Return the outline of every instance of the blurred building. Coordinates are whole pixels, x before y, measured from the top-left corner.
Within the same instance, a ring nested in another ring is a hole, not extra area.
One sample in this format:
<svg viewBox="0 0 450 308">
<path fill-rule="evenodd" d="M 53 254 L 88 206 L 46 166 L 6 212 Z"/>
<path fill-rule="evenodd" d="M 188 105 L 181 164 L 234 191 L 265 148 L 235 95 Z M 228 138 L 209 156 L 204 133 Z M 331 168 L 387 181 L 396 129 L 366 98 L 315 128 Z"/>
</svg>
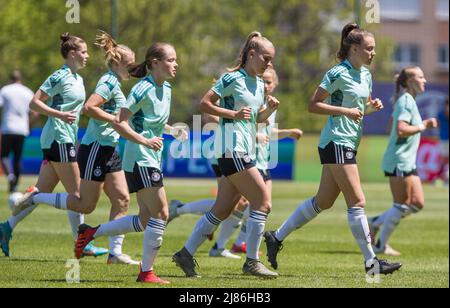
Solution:
<svg viewBox="0 0 450 308">
<path fill-rule="evenodd" d="M 381 22 L 379 33 L 392 38 L 396 45 L 395 50 L 394 59 L 397 69 L 407 66 L 416 65 L 422 67 L 429 83 L 448 85 L 449 81 L 449 5 L 448 0 L 379 0 L 381 12 Z"/>
</svg>

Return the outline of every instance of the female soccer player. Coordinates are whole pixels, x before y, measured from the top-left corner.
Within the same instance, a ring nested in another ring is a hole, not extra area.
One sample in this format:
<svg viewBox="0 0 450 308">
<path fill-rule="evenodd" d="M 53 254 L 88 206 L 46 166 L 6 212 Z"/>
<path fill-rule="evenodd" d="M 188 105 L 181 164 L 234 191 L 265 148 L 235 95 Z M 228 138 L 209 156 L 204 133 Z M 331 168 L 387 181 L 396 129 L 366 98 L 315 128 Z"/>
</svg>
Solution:
<svg viewBox="0 0 450 308">
<path fill-rule="evenodd" d="M 117 44 L 110 35 L 104 32 L 99 33 L 96 44 L 105 50 L 105 61 L 109 71 L 102 76 L 97 84 L 95 91 L 89 98 L 84 107 L 84 113 L 90 117 L 87 129 L 78 151 L 78 164 L 81 178 L 80 191 L 79 195 L 65 193 L 55 194 L 40 193 L 36 191 L 24 198 L 18 206 L 24 208 L 28 206 L 40 204 L 48 204 L 62 210 L 69 210 L 80 213 L 91 214 L 95 209 L 103 189 L 111 202 L 110 220 L 115 220 L 127 215 L 130 199 L 124 172 L 122 170 L 121 159 L 116 150 L 119 140 L 119 134 L 113 129 L 111 124 L 121 107 L 125 106 L 126 99 L 122 91 L 120 81 L 130 79 L 128 69 L 135 61 L 134 52 L 127 46 Z M 120 234 L 110 237 L 110 252 L 107 263 L 112 264 L 118 263 L 139 265 L 139 262 L 133 261 L 130 256 L 122 253 L 122 247 L 124 235 Z"/>
<path fill-rule="evenodd" d="M 279 101 L 269 95 L 268 100 L 268 108 L 264 108 L 264 84 L 260 77 L 268 67 L 275 55 L 275 49 L 272 43 L 258 32 L 254 32 L 249 35 L 240 55 L 238 65 L 219 79 L 214 87 L 206 93 L 201 102 L 201 111 L 216 116 L 220 116 L 220 125 L 216 132 L 214 146 L 220 169 L 223 175 L 220 185 L 216 202 L 212 210 L 204 215 L 197 224 L 191 236 L 185 246 L 173 256 L 173 260 L 184 272 L 189 277 L 199 277 L 195 270 L 196 264 L 193 256 L 198 248 L 205 240 L 205 236 L 215 231 L 220 223 L 229 216 L 242 195 L 251 203 L 250 217 L 248 221 L 248 244 L 247 259 L 243 267 L 243 273 L 269 278 L 276 278 L 278 274 L 268 270 L 259 260 L 258 253 L 266 220 L 271 208 L 270 198 L 263 178 L 255 166 L 255 158 L 256 124 L 265 122 L 279 106 Z M 215 105 L 220 98 L 220 106 Z"/>
<path fill-rule="evenodd" d="M 31 213 L 37 207 L 28 201 L 36 192 L 51 193 L 60 180 L 68 193 L 78 197 L 80 193 L 80 175 L 77 163 L 76 147 L 79 116 L 85 100 L 85 90 L 82 77 L 76 72 L 85 67 L 89 57 L 85 40 L 65 32 L 61 37 L 61 54 L 65 60 L 65 65 L 54 73 L 44 82 L 31 101 L 30 108 L 35 111 L 48 117 L 41 135 L 41 146 L 44 158 L 37 183 L 35 187 L 30 187 L 22 200 L 18 200 L 21 205 L 14 208 L 12 217 L 6 222 L 1 225 L 2 235 L 2 249 L 5 255 L 9 256 L 9 242 L 12 231 L 18 223 Z M 76 239 L 78 226 L 84 221 L 84 215 L 69 210 L 68 214 L 74 239 Z M 106 254 L 109 250 L 99 249 L 91 245 L 85 248 L 84 254 L 96 256 Z M 58 200 L 62 196 L 65 194 L 58 194 Z"/>
<path fill-rule="evenodd" d="M 137 198 L 141 214 L 140 220 L 136 220 L 131 217 L 122 218 L 122 227 L 127 232 L 134 232 L 133 228 L 143 229 L 139 222 L 147 224 L 144 234 L 142 266 L 137 281 L 147 283 L 168 284 L 169 282 L 156 276 L 153 270 L 153 265 L 160 247 L 161 247 L 168 217 L 168 206 L 163 182 L 162 165 L 163 131 L 176 131 L 175 136 L 187 135 L 185 132 L 167 125 L 170 113 L 171 99 L 171 85 L 166 81 L 175 77 L 178 65 L 176 52 L 173 46 L 167 43 L 155 43 L 148 49 L 144 62 L 131 68 L 130 71 L 132 76 L 142 78 L 132 89 L 128 97 L 126 106 L 122 107 L 114 122 L 113 126 L 119 134 L 127 139 L 124 154 L 123 165 L 130 193 L 137 193 Z M 101 233 L 109 232 L 113 229 L 120 229 L 120 221 L 112 222 L 93 228 L 86 225 L 80 226 L 79 235 L 75 250 L 78 257 L 84 246 Z M 143 220 L 149 216 L 148 222 Z M 148 69 L 151 73 L 146 75 Z"/>
<path fill-rule="evenodd" d="M 321 134 L 319 144 L 319 154 L 323 166 L 320 186 L 317 195 L 302 203 L 298 208 L 277 231 L 269 231 L 264 234 L 267 247 L 267 254 L 272 267 L 277 269 L 278 265 L 276 257 L 282 246 L 282 241 L 293 231 L 300 228 L 313 219 L 321 212 L 332 207 L 339 194 L 343 192 L 348 208 L 348 222 L 354 237 L 364 255 L 366 272 L 372 269 L 377 265 L 380 274 L 390 273 L 400 268 L 401 264 L 390 264 L 383 260 L 378 260 L 372 249 L 367 218 L 364 211 L 365 199 L 361 186 L 358 169 L 355 158 L 362 132 L 362 124 L 363 116 L 380 110 L 383 106 L 379 99 L 371 100 L 372 80 L 370 72 L 364 65 L 370 65 L 375 55 L 375 40 L 372 34 L 360 28 L 355 24 L 348 24 L 343 29 L 340 49 L 337 56 L 341 62 L 326 73 L 321 84 L 316 91 L 309 106 L 310 112 L 320 114 L 329 115 L 327 123 Z"/>
<path fill-rule="evenodd" d="M 374 252 L 397 256 L 401 254 L 388 245 L 388 241 L 393 232 L 403 218 L 421 211 L 424 206 L 424 195 L 421 181 L 416 170 L 416 159 L 420 141 L 421 131 L 437 128 L 437 120 L 433 118 L 422 120 L 415 99 L 417 95 L 425 91 L 426 80 L 423 71 L 418 67 L 410 67 L 402 70 L 396 81 L 396 101 L 394 107 L 389 143 L 383 159 L 382 167 L 386 177 L 389 177 L 390 186 L 393 198 L 393 207 L 379 216 L 368 219 L 373 239 L 380 226 L 382 226 L 380 236 L 374 247 Z M 402 88 L 404 92 L 399 96 Z"/>
</svg>

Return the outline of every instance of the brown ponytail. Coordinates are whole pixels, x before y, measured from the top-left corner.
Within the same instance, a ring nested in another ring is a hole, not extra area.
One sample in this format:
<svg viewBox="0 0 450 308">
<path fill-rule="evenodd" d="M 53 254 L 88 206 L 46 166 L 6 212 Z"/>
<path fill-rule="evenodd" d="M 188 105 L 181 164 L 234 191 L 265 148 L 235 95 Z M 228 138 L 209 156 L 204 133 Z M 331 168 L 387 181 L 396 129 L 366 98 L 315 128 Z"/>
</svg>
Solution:
<svg viewBox="0 0 450 308">
<path fill-rule="evenodd" d="M 233 68 L 227 70 L 232 71 L 236 71 L 245 66 L 245 65 L 247 61 L 249 51 L 253 49 L 259 52 L 263 47 L 265 43 L 269 43 L 272 44 L 268 39 L 262 36 L 260 32 L 254 31 L 247 37 L 247 39 L 243 47 L 240 52 L 239 58 L 238 58 L 236 66 Z"/>
<path fill-rule="evenodd" d="M 396 82 L 395 81 L 396 86 L 395 91 L 394 98 L 393 102 L 395 103 L 399 97 L 401 89 L 407 89 L 408 86 L 407 83 L 409 79 L 415 76 L 415 70 L 419 68 L 420 67 L 414 66 L 410 67 L 407 67 L 401 70 L 400 73 L 395 76 Z"/>
<path fill-rule="evenodd" d="M 167 48 L 175 48 L 171 44 L 160 42 L 154 44 L 147 50 L 146 54 L 145 61 L 140 64 L 137 64 L 131 67 L 129 70 L 130 75 L 137 78 L 141 78 L 147 76 L 148 70 L 152 69 L 151 65 L 153 60 L 164 60 L 167 55 Z"/>
<path fill-rule="evenodd" d="M 100 33 L 96 37 L 96 45 L 104 49 L 106 54 L 105 55 L 105 60 L 107 67 L 111 69 L 113 63 L 118 64 L 122 61 L 125 55 L 130 53 L 133 54 L 135 53 L 127 46 L 121 44 L 117 44 L 115 40 L 107 33 L 101 30 L 100 29 Z"/>
<path fill-rule="evenodd" d="M 86 44 L 84 40 L 78 37 L 70 35 L 70 32 L 66 32 L 60 35 L 61 44 L 60 51 L 64 59 L 66 59 L 68 54 L 71 50 L 78 50 L 81 48 L 81 44 Z"/>
<path fill-rule="evenodd" d="M 364 40 L 364 36 L 373 36 L 373 34 L 365 30 L 360 28 L 356 23 L 348 23 L 343 29 L 341 35 L 341 42 L 339 51 L 337 53 L 337 57 L 341 62 L 348 58 L 351 46 L 354 44 L 361 45 Z"/>
</svg>

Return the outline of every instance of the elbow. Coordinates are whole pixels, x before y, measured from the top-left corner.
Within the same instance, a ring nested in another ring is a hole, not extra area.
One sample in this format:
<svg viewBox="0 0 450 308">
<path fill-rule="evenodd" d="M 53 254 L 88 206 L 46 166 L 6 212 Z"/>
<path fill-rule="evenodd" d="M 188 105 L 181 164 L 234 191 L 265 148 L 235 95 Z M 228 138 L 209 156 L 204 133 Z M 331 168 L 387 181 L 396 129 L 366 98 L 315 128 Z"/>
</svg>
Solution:
<svg viewBox="0 0 450 308">
<path fill-rule="evenodd" d="M 91 107 L 86 105 L 85 105 L 82 110 L 82 114 L 87 115 L 85 116 L 91 117 Z"/>
<path fill-rule="evenodd" d="M 316 113 L 316 102 L 312 100 L 308 105 L 308 112 L 311 113 Z"/>
<path fill-rule="evenodd" d="M 203 100 L 200 103 L 199 107 L 199 111 L 202 113 L 208 113 L 208 102 L 207 102 Z"/>
<path fill-rule="evenodd" d="M 29 106 L 30 110 L 36 112 L 38 111 L 36 107 L 37 107 L 36 102 L 37 101 L 33 98 L 30 103 Z"/>
</svg>

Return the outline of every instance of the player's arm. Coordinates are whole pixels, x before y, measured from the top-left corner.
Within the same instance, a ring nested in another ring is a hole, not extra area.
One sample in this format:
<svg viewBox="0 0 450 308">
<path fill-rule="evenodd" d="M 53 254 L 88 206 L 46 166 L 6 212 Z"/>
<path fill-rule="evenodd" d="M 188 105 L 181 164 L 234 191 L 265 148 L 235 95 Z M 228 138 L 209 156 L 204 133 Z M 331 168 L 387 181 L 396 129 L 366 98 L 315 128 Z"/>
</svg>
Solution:
<svg viewBox="0 0 450 308">
<path fill-rule="evenodd" d="M 158 151 L 162 149 L 164 139 L 159 137 L 155 137 L 150 139 L 148 139 L 139 134 L 130 127 L 128 123 L 129 118 L 133 115 L 129 109 L 125 108 L 121 108 L 119 112 L 112 123 L 112 127 L 124 138 L 135 143 L 143 145 L 156 151 Z"/>
<path fill-rule="evenodd" d="M 271 132 L 272 138 L 272 139 L 277 140 L 279 140 L 287 138 L 292 138 L 298 140 L 303 136 L 303 131 L 299 129 L 295 128 L 293 129 L 281 129 L 273 128 Z"/>
<path fill-rule="evenodd" d="M 437 127 L 437 121 L 435 118 L 431 118 L 423 121 L 421 124 L 417 125 L 411 125 L 408 123 L 404 121 L 398 121 L 397 128 L 397 133 L 398 137 L 403 138 L 405 138 L 416 134 L 424 131 L 428 129 L 433 129 Z"/>
<path fill-rule="evenodd" d="M 72 124 L 76 120 L 77 116 L 77 112 L 75 111 L 63 112 L 50 107 L 44 102 L 50 97 L 46 93 L 39 89 L 35 94 L 32 99 L 30 103 L 30 110 L 34 111 L 40 114 L 47 115 L 45 116 L 51 117 L 58 118 L 67 123 Z"/>
<path fill-rule="evenodd" d="M 267 121 L 270 117 L 278 108 L 280 104 L 280 102 L 274 97 L 269 95 L 268 97 L 267 95 L 267 108 L 261 108 L 261 109 L 258 114 L 257 119 L 257 123 L 266 123 Z"/>
<path fill-rule="evenodd" d="M 215 104 L 221 98 L 213 90 L 209 90 L 202 99 L 200 103 L 200 112 L 205 113 L 215 116 L 228 119 L 237 120 L 249 120 L 251 117 L 251 112 L 250 108 L 243 108 L 238 111 L 226 109 Z"/>
<path fill-rule="evenodd" d="M 85 104 L 83 108 L 83 113 L 87 116 L 94 119 L 110 123 L 114 122 L 115 116 L 106 112 L 100 108 L 102 105 L 106 103 L 106 101 L 103 97 L 96 93 L 93 93 L 89 98 Z"/>
<path fill-rule="evenodd" d="M 325 89 L 318 87 L 309 103 L 308 110 L 311 113 L 323 115 L 346 116 L 357 122 L 360 122 L 363 116 L 362 111 L 357 108 L 348 108 L 340 106 L 332 106 L 324 101 L 329 97 L 329 93 Z"/>
</svg>

